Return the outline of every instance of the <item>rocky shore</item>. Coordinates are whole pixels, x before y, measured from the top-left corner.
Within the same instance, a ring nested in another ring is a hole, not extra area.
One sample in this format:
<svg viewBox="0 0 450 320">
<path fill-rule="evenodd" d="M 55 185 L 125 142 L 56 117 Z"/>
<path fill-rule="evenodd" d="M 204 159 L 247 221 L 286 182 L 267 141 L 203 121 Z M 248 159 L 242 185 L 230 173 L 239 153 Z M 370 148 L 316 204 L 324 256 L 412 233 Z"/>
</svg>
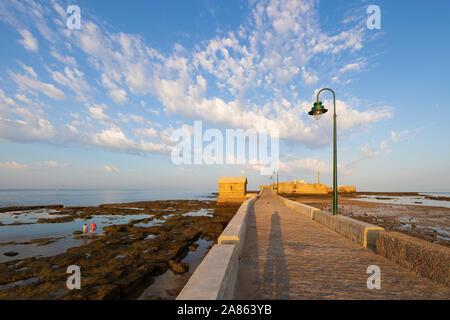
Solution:
<svg viewBox="0 0 450 320">
<path fill-rule="evenodd" d="M 87 222 L 104 215 L 111 216 L 143 215 L 143 218 L 135 218 L 124 224 L 113 224 L 103 227 L 101 234 L 85 236 L 80 234 L 81 226 L 74 232 L 73 239 L 86 239 L 86 244 L 70 248 L 63 253 L 47 257 L 33 257 L 8 261 L 0 264 L 0 299 L 134 299 L 140 296 L 158 276 L 170 270 L 177 274 L 187 274 L 193 272 L 188 263 L 182 261 L 190 251 L 196 251 L 199 239 L 214 243 L 229 221 L 238 209 L 238 205 L 217 207 L 214 200 L 199 201 L 195 200 L 171 200 L 165 201 L 138 202 L 122 204 L 107 204 L 96 207 L 72 207 L 52 206 L 56 211 L 49 213 L 54 217 L 38 220 L 34 223 L 53 223 L 62 224 L 79 219 Z M 68 290 L 66 284 L 69 275 L 66 272 L 69 265 L 78 265 L 81 270 L 81 290 Z M 58 239 L 49 237 L 23 242 L 0 243 L 0 245 L 31 243 L 45 245 Z M 177 287 L 167 287 L 169 296 L 175 297 L 189 277 L 184 276 L 183 283 L 177 283 Z M 13 211 L 17 214 L 34 208 L 15 208 L 2 208 L 2 212 Z M 166 298 L 168 296 L 152 296 L 151 299 Z"/>
</svg>

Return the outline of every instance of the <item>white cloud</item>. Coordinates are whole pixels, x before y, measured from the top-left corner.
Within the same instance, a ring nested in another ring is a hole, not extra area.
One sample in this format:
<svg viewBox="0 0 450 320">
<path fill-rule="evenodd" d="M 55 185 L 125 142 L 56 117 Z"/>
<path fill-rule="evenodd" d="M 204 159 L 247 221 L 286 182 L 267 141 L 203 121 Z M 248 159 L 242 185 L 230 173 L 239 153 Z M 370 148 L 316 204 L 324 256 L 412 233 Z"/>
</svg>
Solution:
<svg viewBox="0 0 450 320">
<path fill-rule="evenodd" d="M 322 30 L 315 1 L 275 0 L 250 3 L 251 16 L 238 29 L 197 44 L 191 51 L 175 44 L 172 52 L 162 53 L 146 44 L 141 36 L 112 31 L 105 25 L 94 22 L 87 16 L 83 18 L 83 32 L 70 32 L 55 22 L 61 20 L 64 9 L 53 1 L 51 6 L 29 4 L 30 12 L 22 4 L 15 4 L 20 12 L 34 23 L 42 19 L 37 31 L 52 44 L 50 54 L 65 65 L 63 69 L 48 70 L 56 83 L 67 87 L 76 93 L 75 98 L 89 106 L 88 111 L 90 118 L 87 124 L 81 119 L 63 125 L 69 140 L 116 150 L 167 153 L 171 145 L 166 133 L 173 128 L 158 128 L 159 135 L 149 128 L 121 128 L 122 123 L 146 123 L 144 116 L 114 115 L 114 108 L 108 109 L 109 119 L 100 103 L 89 95 L 96 89 L 93 83 L 104 87 L 116 104 L 123 104 L 136 96 L 145 109 L 159 116 L 160 110 L 149 108 L 141 97 L 156 98 L 162 105 L 161 111 L 189 123 L 194 119 L 203 119 L 205 123 L 228 128 L 254 128 L 258 130 L 279 129 L 282 139 L 292 139 L 314 148 L 331 142 L 332 115 L 328 112 L 320 122 L 314 122 L 306 115 L 314 98 L 313 94 L 300 97 L 295 93 L 285 94 L 285 88 L 299 83 L 298 91 L 302 93 L 301 82 L 309 86 L 318 82 L 319 66 L 315 61 L 319 58 L 332 62 L 334 71 L 352 69 L 347 57 L 354 54 L 363 47 L 365 28 L 343 26 L 345 30 L 331 34 Z M 339 134 L 344 135 L 350 131 L 364 129 L 372 124 L 392 116 L 391 108 L 362 109 L 357 105 L 338 99 Z M 65 98 L 64 92 L 49 83 L 44 83 L 25 75 L 12 74 L 14 81 L 21 87 L 40 91 L 54 99 L 60 100 Z M 75 48 L 84 52 L 86 60 L 98 74 L 85 80 L 83 72 L 78 69 L 73 54 Z M 13 5 L 8 5 L 5 12 L 14 16 Z M 145 141 L 146 138 L 157 139 L 159 143 Z M 132 131 L 136 137 L 127 137 L 126 133 Z M 326 76 L 321 74 L 321 81 L 327 81 Z M 9 17 L 8 22 L 15 25 L 13 19 Z M 323 101 L 330 106 L 332 101 Z M 356 57 L 354 61 L 363 62 Z"/>
<path fill-rule="evenodd" d="M 34 70 L 31 66 L 29 66 L 22 64 L 23 69 L 27 71 L 32 77 L 33 75 L 33 78 L 37 78 L 37 75 Z"/>
<path fill-rule="evenodd" d="M 16 106 L 16 107 L 18 106 L 15 101 L 11 98 L 6 96 L 3 90 L 1 88 L 0 90 L 0 102 L 6 103 L 7 105 Z"/>
<path fill-rule="evenodd" d="M 16 98 L 24 103 L 29 104 L 31 103 L 31 100 L 26 97 L 25 95 L 21 94 L 16 94 Z"/>
<path fill-rule="evenodd" d="M 305 67 L 302 67 L 302 75 L 304 80 L 307 85 L 312 85 L 316 83 L 319 79 L 317 75 L 317 74 L 305 71 Z"/>
<path fill-rule="evenodd" d="M 53 84 L 42 82 L 38 80 L 27 77 L 29 76 L 12 73 L 10 73 L 12 79 L 22 88 L 26 88 L 33 89 L 39 91 L 43 93 L 49 97 L 57 100 L 61 100 L 66 97 L 64 92 L 54 86 Z"/>
<path fill-rule="evenodd" d="M 51 160 L 46 160 L 48 161 L 39 162 L 34 165 L 35 168 L 62 168 L 67 167 L 70 165 L 67 163 L 59 163 L 55 161 Z"/>
<path fill-rule="evenodd" d="M 361 29 L 351 29 L 330 37 L 321 31 L 313 17 L 317 14 L 311 1 L 274 1 L 269 4 L 257 4 L 252 10 L 254 28 L 242 27 L 240 31 L 241 38 L 232 32 L 223 37 L 217 37 L 197 46 L 191 54 L 178 45 L 172 55 L 164 56 L 152 48 L 147 47 L 138 36 L 121 33 L 109 33 L 90 21 L 85 21 L 85 32 L 72 35 L 76 44 L 95 62 L 95 67 L 101 72 L 102 84 L 110 91 L 115 102 L 122 103 L 127 99 L 125 90 L 118 89 L 118 85 L 125 85 L 132 94 L 152 94 L 161 101 L 169 115 L 176 114 L 186 118 L 199 118 L 211 123 L 231 127 L 255 128 L 261 130 L 279 127 L 283 138 L 292 139 L 310 144 L 319 141 L 324 144 L 330 141 L 327 134 L 325 140 L 311 139 L 316 131 L 326 131 L 329 124 L 318 124 L 303 120 L 305 108 L 311 102 L 288 99 L 289 104 L 283 104 L 287 97 L 265 96 L 265 106 L 251 100 L 245 101 L 239 97 L 250 89 L 269 85 L 274 88 L 268 92 L 278 92 L 286 82 L 293 80 L 300 72 L 306 84 L 312 85 L 318 81 L 317 73 L 304 66 L 318 53 L 334 54 L 346 50 L 359 50 L 362 46 Z M 342 130 L 351 130 L 363 127 L 392 115 L 388 109 L 360 111 L 347 107 L 340 117 Z M 214 87 L 216 83 L 222 83 L 235 98 L 226 100 L 217 96 L 207 97 L 208 87 Z M 346 104 L 342 101 L 337 101 L 341 106 Z"/>
<path fill-rule="evenodd" d="M 338 71 L 341 73 L 352 71 L 360 71 L 364 65 L 365 63 L 361 61 L 360 62 L 352 63 L 350 63 L 339 69 Z"/>
<path fill-rule="evenodd" d="M 48 70 L 52 76 L 53 79 L 58 83 L 69 88 L 76 94 L 75 99 L 81 102 L 86 102 L 92 99 L 89 94 L 92 92 L 91 86 L 88 84 L 84 78 L 84 73 L 76 68 L 71 68 L 67 66 L 64 68 L 64 72 Z"/>
<path fill-rule="evenodd" d="M 17 41 L 22 44 L 25 49 L 36 52 L 38 49 L 38 44 L 37 40 L 33 36 L 27 29 L 22 29 L 18 31 L 23 38 Z"/>
<path fill-rule="evenodd" d="M 110 94 L 114 102 L 119 103 L 117 104 L 122 104 L 126 102 L 127 102 L 127 94 L 125 90 L 123 89 L 115 89 L 110 91 Z"/>
<path fill-rule="evenodd" d="M 51 50 L 51 55 L 56 59 L 62 63 L 66 65 L 71 65 L 69 66 L 76 67 L 77 65 L 77 63 L 74 57 L 70 56 L 64 56 L 57 52 L 58 51 L 53 50 L 52 52 Z"/>
<path fill-rule="evenodd" d="M 0 102 L 0 141 L 11 141 L 26 142 L 35 141 L 44 142 L 55 137 L 55 130 L 53 126 L 47 118 L 41 109 L 35 107 L 33 108 L 27 108 L 19 107 L 9 108 Z"/>
<path fill-rule="evenodd" d="M 408 130 L 404 130 L 399 132 L 396 132 L 392 130 L 391 133 L 391 140 L 394 142 L 398 142 L 406 138 L 409 133 L 409 131 Z"/>
<path fill-rule="evenodd" d="M 133 131 L 136 135 L 145 138 L 151 138 L 153 139 L 159 137 L 155 128 L 137 128 L 133 130 Z"/>
<path fill-rule="evenodd" d="M 16 98 L 26 104 L 30 104 L 31 102 L 31 100 L 24 95 L 20 94 L 16 94 Z"/>
<path fill-rule="evenodd" d="M 108 172 L 113 172 L 118 173 L 119 171 L 116 167 L 107 165 L 105 165 L 104 168 L 105 171 Z"/>
<path fill-rule="evenodd" d="M 148 108 L 146 110 L 151 113 L 157 116 L 160 115 L 160 110 Z"/>
<path fill-rule="evenodd" d="M 318 172 L 316 171 L 326 172 L 330 172 L 330 166 L 324 162 L 313 158 L 303 158 L 301 159 L 293 159 L 285 161 L 280 161 L 280 171 L 285 172 L 291 172 L 289 173 L 295 172 L 300 169 L 306 169 L 307 171 Z"/>
<path fill-rule="evenodd" d="M 13 169 L 17 170 L 18 169 L 26 169 L 27 167 L 27 165 L 26 164 L 22 164 L 15 162 L 17 161 L 12 161 L 10 162 L 0 162 L 0 168 Z"/>
<path fill-rule="evenodd" d="M 49 167 L 54 167 L 58 166 L 58 163 L 54 161 L 48 160 L 50 161 L 46 161 L 43 163 Z"/>
<path fill-rule="evenodd" d="M 375 150 L 368 145 L 370 144 L 366 144 L 360 148 L 361 153 L 363 154 L 365 158 L 374 158 L 380 155 L 381 154 L 380 151 L 376 150 Z"/>
<path fill-rule="evenodd" d="M 88 106 L 88 111 L 89 115 L 95 119 L 100 120 L 102 120 L 109 119 L 109 115 L 108 117 L 104 112 L 107 108 L 108 107 L 104 104 L 100 105 L 94 104 L 93 106 L 89 107 Z"/>
<path fill-rule="evenodd" d="M 89 144 L 98 146 L 118 151 L 124 151 L 138 153 L 146 153 L 146 152 L 162 154 L 170 154 L 172 148 L 170 145 L 163 143 L 159 143 L 146 141 L 142 139 L 138 142 L 135 142 L 127 137 L 119 127 L 114 126 L 107 129 L 104 129 L 100 132 L 93 135 L 89 134 L 84 136 L 84 142 Z"/>
<path fill-rule="evenodd" d="M 58 14 L 61 19 L 66 19 L 67 15 L 64 9 L 57 3 L 53 0 L 51 0 L 54 9 Z"/>
<path fill-rule="evenodd" d="M 128 139 L 119 127 L 112 127 L 107 129 L 103 129 L 100 133 L 98 133 L 93 137 L 92 142 L 96 145 L 113 149 L 124 150 L 128 150 L 133 143 L 130 139 Z"/>
<path fill-rule="evenodd" d="M 131 121 L 133 121 L 137 123 L 144 123 L 145 121 L 144 117 L 134 114 L 125 114 L 119 113 L 118 116 L 122 122 L 127 123 L 128 123 Z"/>
</svg>

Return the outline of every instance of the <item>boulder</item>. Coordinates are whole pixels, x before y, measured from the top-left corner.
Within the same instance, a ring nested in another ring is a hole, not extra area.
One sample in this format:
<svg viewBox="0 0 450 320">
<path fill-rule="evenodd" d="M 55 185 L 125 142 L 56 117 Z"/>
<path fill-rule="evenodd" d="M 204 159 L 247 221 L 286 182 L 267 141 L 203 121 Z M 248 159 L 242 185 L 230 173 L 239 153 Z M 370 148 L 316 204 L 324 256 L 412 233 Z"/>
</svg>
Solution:
<svg viewBox="0 0 450 320">
<path fill-rule="evenodd" d="M 4 255 L 11 257 L 18 255 L 18 253 L 16 252 L 11 252 L 13 251 L 4 253 Z"/>
<path fill-rule="evenodd" d="M 172 265 L 172 270 L 177 274 L 182 274 L 188 271 L 189 269 L 189 264 L 185 263 L 174 262 Z"/>
<path fill-rule="evenodd" d="M 178 294 L 181 292 L 181 288 L 179 289 L 167 289 L 166 292 L 169 296 L 175 297 L 179 295 Z"/>
</svg>

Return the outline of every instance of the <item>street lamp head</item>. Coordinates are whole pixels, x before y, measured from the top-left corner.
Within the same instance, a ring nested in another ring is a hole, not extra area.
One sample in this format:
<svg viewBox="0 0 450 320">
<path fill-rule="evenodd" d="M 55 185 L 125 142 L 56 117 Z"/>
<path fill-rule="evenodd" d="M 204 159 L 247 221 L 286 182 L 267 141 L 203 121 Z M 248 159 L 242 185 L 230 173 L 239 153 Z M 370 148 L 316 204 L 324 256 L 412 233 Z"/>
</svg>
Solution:
<svg viewBox="0 0 450 320">
<path fill-rule="evenodd" d="M 322 104 L 322 102 L 318 101 L 319 102 L 315 102 L 313 107 L 312 107 L 311 111 L 308 112 L 308 114 L 313 116 L 315 120 L 319 120 L 321 118 L 322 114 L 326 113 L 328 111 Z"/>
</svg>

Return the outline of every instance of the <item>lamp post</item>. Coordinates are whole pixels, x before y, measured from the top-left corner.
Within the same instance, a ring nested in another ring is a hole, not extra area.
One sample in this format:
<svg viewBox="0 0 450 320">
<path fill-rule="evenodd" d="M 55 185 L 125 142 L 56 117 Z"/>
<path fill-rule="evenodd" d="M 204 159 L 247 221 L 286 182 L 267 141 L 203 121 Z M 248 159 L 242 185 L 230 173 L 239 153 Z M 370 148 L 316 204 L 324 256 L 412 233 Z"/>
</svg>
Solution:
<svg viewBox="0 0 450 320">
<path fill-rule="evenodd" d="M 319 95 L 321 92 L 326 90 L 332 92 L 333 96 L 334 111 L 333 118 L 333 216 L 338 214 L 337 181 L 337 154 L 336 119 L 336 110 L 335 93 L 332 89 L 326 88 L 322 88 L 324 89 L 319 90 L 317 94 L 317 100 L 314 104 L 311 110 L 307 113 L 313 116 L 315 120 L 319 120 L 322 114 L 326 113 L 328 110 L 323 106 L 321 101 L 319 101 Z"/>
<path fill-rule="evenodd" d="M 273 175 L 271 176 L 273 176 L 273 180 L 272 189 L 275 190 L 275 171 L 273 171 Z"/>
<path fill-rule="evenodd" d="M 278 178 L 278 169 L 277 172 L 277 195 L 278 193 L 278 181 L 279 183 Z"/>
</svg>

